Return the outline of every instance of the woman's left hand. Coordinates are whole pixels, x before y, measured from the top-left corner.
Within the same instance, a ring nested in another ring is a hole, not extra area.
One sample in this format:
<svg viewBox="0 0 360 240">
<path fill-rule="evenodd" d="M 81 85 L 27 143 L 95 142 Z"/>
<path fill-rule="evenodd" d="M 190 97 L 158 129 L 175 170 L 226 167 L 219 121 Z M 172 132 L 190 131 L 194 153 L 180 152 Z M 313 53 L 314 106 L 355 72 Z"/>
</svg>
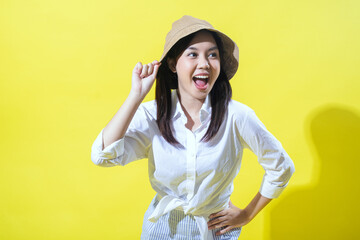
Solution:
<svg viewBox="0 0 360 240">
<path fill-rule="evenodd" d="M 225 227 L 225 228 L 217 232 L 216 235 L 220 235 L 225 233 L 229 231 L 234 228 L 243 226 L 250 222 L 251 221 L 250 214 L 244 209 L 237 208 L 235 205 L 233 205 L 230 200 L 229 204 L 229 208 L 216 213 L 211 214 L 209 217 L 211 219 L 208 223 L 208 229 L 210 230 Z"/>
</svg>

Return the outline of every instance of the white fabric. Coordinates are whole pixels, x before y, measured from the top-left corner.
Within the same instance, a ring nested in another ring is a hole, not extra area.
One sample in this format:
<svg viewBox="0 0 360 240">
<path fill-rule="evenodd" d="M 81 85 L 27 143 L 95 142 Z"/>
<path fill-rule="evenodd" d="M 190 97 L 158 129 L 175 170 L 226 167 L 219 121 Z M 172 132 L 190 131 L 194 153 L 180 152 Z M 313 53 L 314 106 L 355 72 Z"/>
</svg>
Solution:
<svg viewBox="0 0 360 240">
<path fill-rule="evenodd" d="M 183 209 L 187 212 L 185 209 L 189 206 L 187 204 L 185 201 L 180 199 L 173 196 L 168 195 L 166 196 L 161 198 L 157 206 L 152 214 L 148 219 L 148 220 L 152 222 L 156 222 L 160 217 L 169 212 L 175 209 Z M 207 227 L 207 223 L 209 219 L 207 215 L 202 216 L 198 216 L 196 214 L 194 217 L 199 228 L 200 233 L 203 239 L 209 240 L 213 240 L 213 236 L 211 232 L 212 231 L 209 231 Z"/>
<path fill-rule="evenodd" d="M 154 197 L 144 215 L 141 236 L 141 240 L 167 240 L 171 239 L 184 240 L 201 240 L 202 235 L 201 234 L 200 229 L 195 216 L 189 214 L 185 215 L 183 209 L 175 209 L 163 215 L 155 222 L 151 222 L 148 220 L 150 216 L 156 208 L 161 198 L 157 193 L 155 197 Z M 223 229 L 226 227 L 222 227 L 219 229 L 214 229 L 207 234 L 211 234 L 214 240 L 238 240 L 241 233 L 242 227 L 234 228 L 227 232 L 221 235 L 215 235 L 218 231 Z M 200 228 L 203 230 L 204 228 Z"/>
<path fill-rule="evenodd" d="M 212 239 L 208 233 L 206 222 L 210 214 L 225 209 L 228 205 L 233 188 L 233 181 L 240 169 L 243 149 L 248 148 L 257 155 L 258 161 L 265 170 L 262 183 L 259 190 L 262 195 L 268 198 L 277 198 L 287 185 L 289 180 L 295 169 L 292 161 L 279 142 L 265 127 L 255 114 L 253 110 L 241 103 L 231 100 L 228 107 L 228 111 L 218 133 L 208 142 L 200 141 L 206 132 L 211 119 L 211 110 L 210 97 L 208 96 L 200 111 L 201 126 L 193 132 L 185 127 L 187 119 L 178 100 L 177 93 L 172 91 L 172 124 L 174 136 L 182 146 L 173 146 L 164 140 L 156 124 L 156 104 L 155 100 L 141 104 L 134 116 L 124 137 L 116 141 L 102 150 L 102 130 L 93 144 L 91 156 L 93 162 L 98 165 L 107 167 L 126 164 L 139 159 L 148 158 L 149 172 L 149 178 L 153 188 L 162 198 L 149 220 L 155 221 L 162 215 L 174 209 L 182 209 L 185 214 L 192 214 L 196 217 L 203 239 Z"/>
</svg>

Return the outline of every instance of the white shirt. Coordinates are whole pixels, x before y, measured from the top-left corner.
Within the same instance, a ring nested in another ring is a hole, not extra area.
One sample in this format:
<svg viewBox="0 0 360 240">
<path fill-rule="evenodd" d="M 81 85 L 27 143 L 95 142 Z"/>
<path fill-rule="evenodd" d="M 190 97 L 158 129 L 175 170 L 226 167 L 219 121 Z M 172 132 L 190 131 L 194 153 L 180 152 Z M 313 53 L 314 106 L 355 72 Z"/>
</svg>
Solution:
<svg viewBox="0 0 360 240">
<path fill-rule="evenodd" d="M 200 141 L 206 132 L 211 120 L 211 111 L 210 96 L 207 97 L 200 111 L 201 126 L 193 132 L 185 127 L 187 119 L 181 107 L 176 91 L 172 91 L 172 123 L 174 136 L 183 147 L 174 146 L 170 144 L 162 137 L 156 122 L 156 100 L 142 103 L 137 110 L 123 138 L 116 141 L 102 150 L 102 130 L 92 145 L 91 159 L 95 164 L 106 167 L 126 164 L 139 159 L 148 158 L 149 178 L 153 189 L 162 197 L 158 205 L 148 220 L 156 221 L 163 215 L 174 209 L 182 209 L 185 213 L 194 215 L 197 222 L 203 239 L 213 239 L 207 228 L 208 215 L 227 208 L 233 188 L 233 181 L 240 169 L 242 157 L 244 148 L 248 148 L 257 155 L 259 162 L 265 171 L 260 189 L 261 195 L 270 198 L 277 198 L 287 185 L 289 180 L 295 169 L 292 161 L 278 140 L 271 134 L 248 106 L 233 100 L 229 102 L 228 111 L 218 132 L 208 143 Z"/>
</svg>

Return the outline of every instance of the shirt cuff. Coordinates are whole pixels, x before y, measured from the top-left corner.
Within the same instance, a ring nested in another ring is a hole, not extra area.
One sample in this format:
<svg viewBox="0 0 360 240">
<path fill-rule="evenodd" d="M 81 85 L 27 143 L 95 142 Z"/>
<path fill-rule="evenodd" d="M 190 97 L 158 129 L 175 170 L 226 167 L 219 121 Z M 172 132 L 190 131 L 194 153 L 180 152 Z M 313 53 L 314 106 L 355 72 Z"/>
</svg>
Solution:
<svg viewBox="0 0 360 240">
<path fill-rule="evenodd" d="M 115 161 L 111 161 L 118 157 L 123 155 L 124 151 L 124 139 L 122 138 L 112 143 L 106 147 L 102 150 L 103 144 L 103 128 L 101 131 L 94 142 L 92 146 L 91 158 L 93 162 L 97 165 L 103 165 L 105 166 L 110 165 L 114 165 Z"/>
<path fill-rule="evenodd" d="M 263 180 L 262 185 L 261 183 L 260 191 L 259 191 L 261 195 L 267 198 L 269 198 L 271 199 L 279 197 L 280 195 L 287 185 L 287 184 L 281 187 L 275 185 L 268 182 L 269 181 Z"/>
<path fill-rule="evenodd" d="M 283 169 L 280 172 L 274 171 L 265 174 L 259 191 L 262 196 L 266 197 L 271 199 L 279 197 L 282 192 L 287 186 L 289 182 L 290 179 L 295 171 L 294 163 L 293 163 L 291 159 L 287 156 L 285 159 L 286 161 L 281 164 L 281 168 L 279 169 Z"/>
</svg>

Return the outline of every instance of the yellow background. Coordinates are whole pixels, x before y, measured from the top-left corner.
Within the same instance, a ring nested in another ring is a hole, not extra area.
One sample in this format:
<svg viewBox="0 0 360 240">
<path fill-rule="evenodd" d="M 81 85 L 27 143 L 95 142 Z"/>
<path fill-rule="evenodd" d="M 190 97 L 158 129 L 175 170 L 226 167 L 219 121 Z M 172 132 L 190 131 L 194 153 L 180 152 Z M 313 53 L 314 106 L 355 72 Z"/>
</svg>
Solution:
<svg viewBox="0 0 360 240">
<path fill-rule="evenodd" d="M 0 100 L 1 111 L 0 214 L 0 239 L 139 239 L 143 215 L 154 194 L 148 181 L 146 160 L 131 163 L 125 167 L 99 168 L 90 161 L 90 148 L 97 135 L 120 107 L 130 89 L 131 72 L 137 61 L 145 63 L 160 58 L 166 34 L 171 29 L 171 23 L 185 14 L 205 19 L 236 41 L 240 50 L 240 68 L 231 83 L 233 87 L 233 98 L 252 107 L 265 125 L 281 142 L 295 163 L 296 171 L 284 193 L 263 210 L 253 221 L 243 228 L 240 239 L 358 239 L 359 194 L 360 104 L 360 2 L 356 0 L 312 0 L 296 1 L 280 0 L 228 1 L 174 1 L 156 0 L 148 1 L 82 0 L 2 0 L 0 4 Z M 232 202 L 241 208 L 245 207 L 260 187 L 263 171 L 252 152 L 246 152 L 240 173 L 236 180 Z M 151 100 L 155 97 L 153 89 L 145 100 Z"/>
</svg>

